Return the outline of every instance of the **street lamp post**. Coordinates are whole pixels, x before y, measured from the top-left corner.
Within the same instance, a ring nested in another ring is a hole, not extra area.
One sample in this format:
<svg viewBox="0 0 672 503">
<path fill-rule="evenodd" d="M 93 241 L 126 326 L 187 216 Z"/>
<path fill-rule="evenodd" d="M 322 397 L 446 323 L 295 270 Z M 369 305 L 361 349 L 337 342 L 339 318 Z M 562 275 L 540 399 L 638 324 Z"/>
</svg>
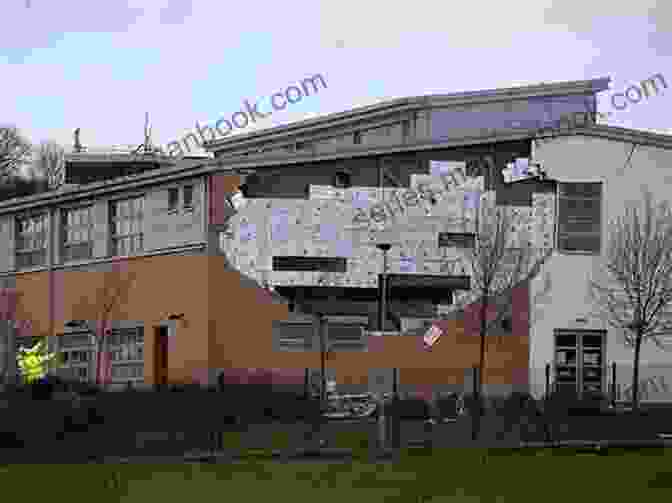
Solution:
<svg viewBox="0 0 672 503">
<path fill-rule="evenodd" d="M 385 330 L 385 320 L 387 316 L 388 304 L 387 290 L 388 290 L 387 276 L 388 272 L 388 253 L 391 248 L 391 244 L 387 243 L 380 243 L 375 246 L 383 252 L 383 272 L 380 277 L 379 294 L 378 327 L 382 334 Z M 393 413 L 391 418 L 392 440 L 393 447 L 398 447 L 399 439 L 396 413 L 398 406 L 398 369 L 394 366 L 392 375 L 393 381 L 392 385 L 393 399 L 392 407 Z M 381 421 L 381 429 L 385 429 L 385 416 Z M 384 401 L 381 401 L 382 409 L 382 413 L 384 416 Z"/>
</svg>

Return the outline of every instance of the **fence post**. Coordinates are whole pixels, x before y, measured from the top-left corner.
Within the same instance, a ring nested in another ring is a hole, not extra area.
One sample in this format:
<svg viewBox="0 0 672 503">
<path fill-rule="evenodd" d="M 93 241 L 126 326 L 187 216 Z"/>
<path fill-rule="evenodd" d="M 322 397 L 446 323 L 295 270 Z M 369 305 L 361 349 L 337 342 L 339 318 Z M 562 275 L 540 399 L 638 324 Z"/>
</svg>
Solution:
<svg viewBox="0 0 672 503">
<path fill-rule="evenodd" d="M 615 407 L 616 403 L 616 362 L 612 362 L 611 388 L 611 390 L 612 406 Z"/>
</svg>

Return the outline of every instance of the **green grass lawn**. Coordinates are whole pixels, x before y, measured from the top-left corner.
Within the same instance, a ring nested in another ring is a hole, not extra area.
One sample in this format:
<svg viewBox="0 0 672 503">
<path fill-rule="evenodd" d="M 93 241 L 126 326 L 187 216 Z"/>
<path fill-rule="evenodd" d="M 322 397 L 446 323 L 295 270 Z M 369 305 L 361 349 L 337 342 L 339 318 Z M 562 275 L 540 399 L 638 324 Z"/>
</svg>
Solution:
<svg viewBox="0 0 672 503">
<path fill-rule="evenodd" d="M 15 465 L 0 467 L 0 485 L 5 495 L 24 495 L 31 501 L 67 502 L 92 501 L 184 503 L 198 498 L 214 501 L 234 501 L 257 502 L 276 501 L 338 503 L 359 502 L 412 503 L 421 502 L 535 502 L 598 501 L 613 498 L 652 502 L 669 500 L 672 478 L 671 455 L 661 449 L 633 452 L 609 450 L 606 455 L 579 455 L 571 451 L 491 451 L 472 449 L 444 449 L 403 455 L 396 463 L 371 463 L 363 460 L 339 464 L 284 463 L 268 461 L 253 461 L 236 464 L 118 465 Z"/>
</svg>

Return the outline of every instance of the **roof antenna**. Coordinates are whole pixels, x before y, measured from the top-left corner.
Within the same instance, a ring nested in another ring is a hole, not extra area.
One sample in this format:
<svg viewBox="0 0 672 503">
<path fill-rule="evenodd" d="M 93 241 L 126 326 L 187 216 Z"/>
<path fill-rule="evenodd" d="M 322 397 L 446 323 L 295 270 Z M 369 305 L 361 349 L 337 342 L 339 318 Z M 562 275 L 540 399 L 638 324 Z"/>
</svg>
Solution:
<svg viewBox="0 0 672 503">
<path fill-rule="evenodd" d="M 150 154 L 154 152 L 154 148 L 152 144 L 151 135 L 151 127 L 149 121 L 149 113 L 145 112 L 144 138 L 144 142 L 137 147 L 133 152 L 133 154 L 138 154 L 141 150 L 145 154 Z"/>
<path fill-rule="evenodd" d="M 73 148 L 76 153 L 82 152 L 83 148 L 80 141 L 80 128 L 76 128 L 74 132 L 74 143 Z"/>
</svg>

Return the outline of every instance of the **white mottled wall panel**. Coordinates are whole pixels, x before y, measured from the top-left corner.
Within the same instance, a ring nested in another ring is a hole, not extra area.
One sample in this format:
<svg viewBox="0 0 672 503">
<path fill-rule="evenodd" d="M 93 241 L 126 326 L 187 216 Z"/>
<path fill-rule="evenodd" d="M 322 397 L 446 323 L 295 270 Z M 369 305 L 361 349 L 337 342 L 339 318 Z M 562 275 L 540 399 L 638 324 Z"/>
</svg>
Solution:
<svg viewBox="0 0 672 503">
<path fill-rule="evenodd" d="M 378 188 L 337 189 L 321 186 L 310 186 L 310 200 L 270 199 L 253 199 L 231 220 L 232 236 L 224 245 L 231 262 L 244 273 L 260 281 L 267 279 L 277 285 L 306 284 L 328 284 L 342 286 L 376 287 L 378 274 L 382 271 L 382 255 L 375 247 L 375 243 L 383 240 L 396 243 L 389 253 L 389 270 L 394 273 L 409 272 L 408 265 L 413 262 L 416 274 L 441 274 L 470 275 L 469 264 L 462 251 L 454 248 L 438 249 L 438 232 L 475 232 L 477 211 L 484 218 L 492 217 L 497 208 L 495 192 L 480 193 L 478 208 L 464 208 L 464 202 L 470 190 L 457 190 L 450 194 L 440 194 L 434 207 L 424 200 L 415 206 L 402 206 L 389 200 L 405 190 L 387 189 L 381 192 Z M 553 194 L 534 194 L 532 207 L 510 207 L 513 216 L 514 242 L 529 241 L 536 247 L 547 248 L 553 245 L 555 198 Z M 348 271 L 344 273 L 305 273 L 272 271 L 272 255 L 325 256 L 343 256 L 348 258 Z M 272 240 L 273 215 L 282 210 L 286 212 L 286 240 Z M 370 222 L 370 208 L 383 201 L 389 204 L 383 212 L 385 224 L 377 226 Z M 436 184 L 438 177 L 416 177 L 415 184 L 429 182 L 437 191 L 443 187 Z M 368 222 L 356 223 L 353 218 L 366 213 Z M 471 184 L 478 189 L 482 189 L 482 177 Z M 255 232 L 240 232 L 246 226 Z"/>
</svg>

